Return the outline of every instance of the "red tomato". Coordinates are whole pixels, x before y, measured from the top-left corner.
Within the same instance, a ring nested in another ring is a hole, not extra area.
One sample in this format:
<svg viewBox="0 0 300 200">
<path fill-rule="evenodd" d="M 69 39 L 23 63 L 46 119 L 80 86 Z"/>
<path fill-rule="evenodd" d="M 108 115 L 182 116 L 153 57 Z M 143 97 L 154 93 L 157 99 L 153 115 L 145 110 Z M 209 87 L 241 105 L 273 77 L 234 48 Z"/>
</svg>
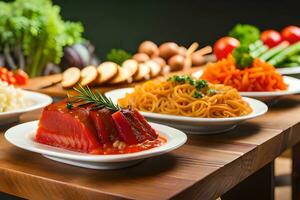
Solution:
<svg viewBox="0 0 300 200">
<path fill-rule="evenodd" d="M 224 58 L 225 58 L 232 52 L 234 48 L 238 47 L 240 44 L 240 43 L 237 39 L 230 37 L 222 37 L 224 38 L 220 38 L 214 45 L 214 53 L 216 56 L 218 60 Z"/>
<path fill-rule="evenodd" d="M 27 83 L 28 77 L 28 75 L 22 70 L 17 70 L 14 75 L 15 81 L 15 83 L 19 85 L 23 85 Z"/>
<path fill-rule="evenodd" d="M 279 44 L 282 40 L 282 38 L 279 32 L 274 30 L 265 30 L 267 31 L 263 31 L 261 35 L 261 39 L 265 45 L 266 45 L 271 48 Z"/>
<path fill-rule="evenodd" d="M 292 44 L 297 42 L 300 41 L 300 28 L 296 26 L 289 26 L 285 28 L 284 28 L 281 33 L 283 39 L 288 41 Z"/>
</svg>

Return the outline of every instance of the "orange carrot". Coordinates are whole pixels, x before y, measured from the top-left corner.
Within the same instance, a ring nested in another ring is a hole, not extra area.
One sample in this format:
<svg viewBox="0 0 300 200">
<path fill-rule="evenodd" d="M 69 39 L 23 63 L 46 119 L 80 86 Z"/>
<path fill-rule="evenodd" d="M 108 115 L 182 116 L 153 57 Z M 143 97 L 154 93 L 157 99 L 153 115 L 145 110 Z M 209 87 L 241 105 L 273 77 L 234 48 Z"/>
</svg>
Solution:
<svg viewBox="0 0 300 200">
<path fill-rule="evenodd" d="M 214 84 L 222 84 L 229 85 L 241 91 L 271 91 L 286 90 L 287 86 L 284 82 L 282 76 L 276 71 L 275 67 L 268 63 L 263 61 L 258 58 L 254 59 L 252 65 L 244 69 L 240 69 L 236 67 L 234 58 L 231 54 L 227 58 L 217 62 L 218 63 L 209 63 L 205 68 L 203 74 L 200 78 L 210 82 Z"/>
</svg>

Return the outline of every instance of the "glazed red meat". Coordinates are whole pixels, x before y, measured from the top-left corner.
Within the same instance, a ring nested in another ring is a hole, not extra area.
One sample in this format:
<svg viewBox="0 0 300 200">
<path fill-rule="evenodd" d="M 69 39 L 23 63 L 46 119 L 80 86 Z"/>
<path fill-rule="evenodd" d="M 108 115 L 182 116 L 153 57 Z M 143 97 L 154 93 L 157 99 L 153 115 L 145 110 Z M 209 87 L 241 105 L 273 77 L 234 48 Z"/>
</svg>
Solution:
<svg viewBox="0 0 300 200">
<path fill-rule="evenodd" d="M 113 111 L 110 110 L 106 108 L 104 108 L 100 110 L 94 110 L 90 111 L 90 115 L 93 122 L 97 131 L 97 133 L 101 143 L 103 144 L 110 145 L 114 143 L 115 141 L 120 140 L 119 134 L 116 126 L 113 120 L 112 115 Z"/>
<path fill-rule="evenodd" d="M 145 149 L 150 148 L 149 144 L 156 145 L 155 141 L 158 137 L 157 133 L 151 127 L 145 119 L 137 110 L 129 109 L 122 109 L 117 111 L 113 111 L 106 108 L 94 110 L 92 104 L 81 106 L 77 105 L 67 108 L 67 101 L 65 100 L 49 105 L 43 110 L 36 136 L 36 141 L 40 143 L 71 150 L 74 151 L 93 154 L 106 154 L 110 152 L 114 153 L 123 150 L 118 146 L 114 146 L 114 142 L 121 142 L 125 143 L 125 146 L 140 144 L 146 142 L 149 146 L 141 146 L 137 148 L 133 146 L 122 152 L 133 152 L 134 149 Z"/>
<path fill-rule="evenodd" d="M 128 109 L 124 109 L 122 110 L 117 112 L 113 114 L 113 118 L 118 128 L 118 130 L 122 139 L 127 143 L 131 144 L 135 144 L 143 142 L 146 140 L 153 140 L 157 138 L 158 136 L 154 129 L 152 129 L 145 119 L 145 118 L 140 115 L 137 110 Z"/>
<path fill-rule="evenodd" d="M 48 106 L 43 110 L 36 136 L 36 141 L 45 144 L 57 147 L 59 147 L 80 152 L 95 154 L 101 153 L 102 149 L 97 135 L 96 130 L 90 119 L 89 114 L 89 108 L 85 107 L 77 107 L 70 110 L 66 108 L 66 102 L 62 101 Z"/>
</svg>

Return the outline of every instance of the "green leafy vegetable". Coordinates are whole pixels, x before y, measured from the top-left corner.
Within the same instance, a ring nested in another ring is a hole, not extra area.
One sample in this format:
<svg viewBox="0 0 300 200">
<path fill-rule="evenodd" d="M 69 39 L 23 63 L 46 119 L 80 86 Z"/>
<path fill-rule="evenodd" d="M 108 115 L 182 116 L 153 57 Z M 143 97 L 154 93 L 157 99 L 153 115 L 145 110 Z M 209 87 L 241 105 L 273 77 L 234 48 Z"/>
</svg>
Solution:
<svg viewBox="0 0 300 200">
<path fill-rule="evenodd" d="M 4 54 L 6 59 L 9 63 L 9 67 L 14 68 L 18 66 L 26 71 L 31 76 L 35 76 L 40 75 L 47 63 L 51 62 L 57 64 L 59 63 L 63 54 L 63 47 L 83 41 L 82 36 L 83 29 L 82 24 L 65 21 L 63 21 L 60 15 L 60 7 L 53 5 L 50 0 L 16 0 L 13 2 L 5 3 L 0 1 L 0 53 Z"/>
<path fill-rule="evenodd" d="M 258 40 L 260 39 L 260 30 L 256 27 L 252 25 L 246 24 L 238 24 L 229 32 L 229 36 L 233 37 L 237 39 L 243 44 L 247 45 L 248 44 L 253 43 Z"/>
<path fill-rule="evenodd" d="M 93 109 L 96 109 L 107 108 L 111 110 L 116 111 L 120 110 L 120 108 L 118 104 L 114 104 L 112 100 L 104 95 L 103 95 L 98 91 L 94 92 L 87 86 L 83 86 L 79 84 L 77 88 L 72 88 L 80 94 L 77 96 L 71 97 L 73 98 L 75 102 L 83 102 L 83 103 L 79 105 L 93 104 Z"/>
<path fill-rule="evenodd" d="M 109 61 L 115 62 L 116 63 L 120 65 L 122 65 L 122 63 L 126 60 L 131 58 L 133 56 L 124 50 L 120 49 L 112 49 L 106 56 L 106 60 Z"/>
<path fill-rule="evenodd" d="M 252 56 L 250 52 L 249 46 L 245 45 L 241 45 L 241 46 L 234 49 L 233 54 L 234 57 L 237 65 L 240 69 L 251 66 L 253 62 L 254 58 Z"/>
</svg>

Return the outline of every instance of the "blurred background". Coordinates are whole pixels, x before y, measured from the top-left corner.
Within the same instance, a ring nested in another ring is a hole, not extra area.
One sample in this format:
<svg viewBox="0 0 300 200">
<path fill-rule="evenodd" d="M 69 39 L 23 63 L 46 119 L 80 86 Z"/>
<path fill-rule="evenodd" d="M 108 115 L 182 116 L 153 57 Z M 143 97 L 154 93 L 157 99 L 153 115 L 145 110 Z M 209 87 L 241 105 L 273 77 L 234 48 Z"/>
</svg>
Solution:
<svg viewBox="0 0 300 200">
<path fill-rule="evenodd" d="M 219 38 L 226 35 L 233 26 L 238 23 L 247 23 L 252 24 L 258 27 L 262 30 L 267 29 L 275 29 L 280 30 L 284 27 L 291 24 L 300 26 L 300 16 L 299 12 L 300 4 L 300 0 L 272 1 L 253 0 L 249 1 L 233 0 L 229 1 L 219 0 L 197 0 L 174 1 L 170 0 L 158 1 L 148 1 L 130 0 L 126 1 L 108 0 L 103 1 L 89 0 L 54 0 L 53 2 L 61 6 L 61 14 L 65 19 L 75 21 L 81 21 L 85 29 L 84 36 L 90 40 L 96 47 L 97 55 L 102 59 L 111 48 L 121 48 L 134 53 L 140 42 L 146 39 L 152 40 L 157 43 L 168 41 L 173 41 L 185 46 L 189 46 L 194 41 L 199 42 L 200 46 L 204 46 L 208 44 L 212 44 Z"/>
</svg>

